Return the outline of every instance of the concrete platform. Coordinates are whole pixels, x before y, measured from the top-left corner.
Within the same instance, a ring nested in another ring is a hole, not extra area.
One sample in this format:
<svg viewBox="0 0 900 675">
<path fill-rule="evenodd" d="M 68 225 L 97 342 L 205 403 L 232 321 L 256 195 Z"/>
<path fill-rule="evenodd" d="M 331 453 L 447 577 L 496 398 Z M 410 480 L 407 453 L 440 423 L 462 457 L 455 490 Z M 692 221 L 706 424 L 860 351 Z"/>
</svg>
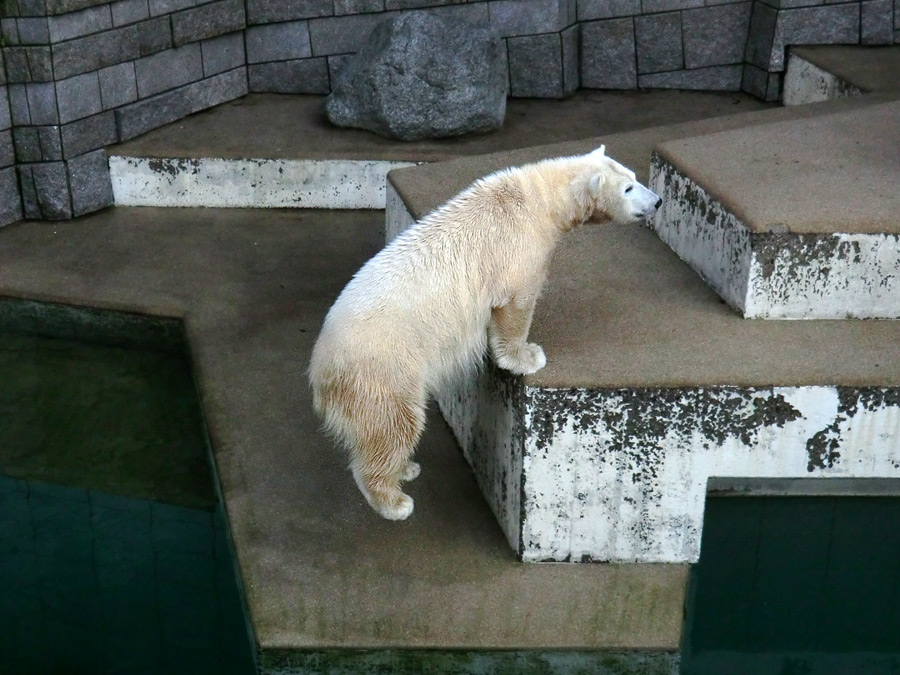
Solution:
<svg viewBox="0 0 900 675">
<path fill-rule="evenodd" d="M 435 662 L 528 672 L 645 672 L 675 675 L 687 570 L 683 565 L 524 565 L 517 563 L 445 425 L 432 413 L 420 451 L 424 474 L 409 487 L 417 503 L 415 517 L 401 524 L 380 520 L 359 496 L 340 453 L 317 430 L 305 377 L 309 353 L 327 308 L 361 263 L 379 249 L 383 240 L 381 212 L 262 211 L 119 208 L 64 223 L 19 223 L 0 230 L 0 295 L 123 310 L 184 320 L 263 673 L 307 672 L 311 669 L 350 672 L 389 665 L 395 673 L 420 673 Z"/>
<path fill-rule="evenodd" d="M 766 105 L 744 94 L 729 94 L 669 91 L 637 92 L 582 91 L 563 101 L 510 99 L 504 128 L 492 134 L 410 143 L 392 141 L 362 130 L 336 128 L 327 123 L 322 113 L 323 97 L 254 94 L 189 117 L 109 149 L 112 180 L 116 205 L 145 206 L 298 208 L 385 208 L 385 175 L 391 168 L 621 131 L 672 122 L 763 109 Z"/>
<path fill-rule="evenodd" d="M 790 47 L 783 89 L 783 105 L 802 105 L 845 97 L 884 91 L 897 91 L 900 87 L 900 46 L 872 47 L 830 45 L 824 46 Z"/>
<path fill-rule="evenodd" d="M 659 235 L 733 306 L 747 318 L 900 318 L 900 193 L 896 190 L 900 166 L 900 101 L 891 101 L 798 121 L 784 121 L 660 144 L 653 162 L 651 187 L 663 197 L 663 206 L 652 222 Z"/>
<path fill-rule="evenodd" d="M 895 368 L 900 352 L 900 335 L 894 322 L 758 322 L 741 319 L 648 229 L 610 227 L 584 230 L 563 240 L 552 263 L 549 286 L 538 306 L 531 334 L 547 351 L 548 367 L 521 380 L 488 368 L 477 381 L 462 382 L 437 398 L 514 550 L 525 560 L 693 561 L 698 557 L 706 483 L 711 477 L 900 477 L 900 455 L 894 439 L 900 430 L 900 371 Z M 871 101 L 860 99 L 723 118 L 466 159 L 392 172 L 389 176 L 388 233 L 393 234 L 444 201 L 476 177 L 506 166 L 547 157 L 584 152 L 605 141 L 610 155 L 642 172 L 656 143 L 669 139 L 708 133 L 751 133 L 759 124 L 801 119 L 810 126 L 837 110 L 864 112 Z M 708 136 L 684 141 L 701 145 Z"/>
</svg>

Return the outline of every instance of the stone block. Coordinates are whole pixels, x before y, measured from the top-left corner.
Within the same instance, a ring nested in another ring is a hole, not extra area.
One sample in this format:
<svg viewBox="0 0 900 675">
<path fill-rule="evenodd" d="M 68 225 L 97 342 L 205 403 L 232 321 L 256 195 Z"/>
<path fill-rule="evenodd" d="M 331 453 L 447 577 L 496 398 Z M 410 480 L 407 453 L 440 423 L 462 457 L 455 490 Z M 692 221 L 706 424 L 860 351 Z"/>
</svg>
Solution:
<svg viewBox="0 0 900 675">
<path fill-rule="evenodd" d="M 245 64 L 246 62 L 244 43 L 244 35 L 241 31 L 202 41 L 201 46 L 204 76 L 207 77 L 227 71 Z"/>
<path fill-rule="evenodd" d="M 112 188 L 105 149 L 100 149 L 75 158 L 67 162 L 68 177 L 70 186 L 72 210 L 73 216 L 78 216 L 93 212 L 112 205 L 114 201 Z"/>
<path fill-rule="evenodd" d="M 5 71 L 5 77 L 9 83 L 24 83 L 33 81 L 30 70 L 27 54 L 27 48 L 23 47 L 8 47 L 4 49 Z"/>
<path fill-rule="evenodd" d="M 684 67 L 681 17 L 677 12 L 634 17 L 638 73 L 642 74 L 678 70 Z"/>
<path fill-rule="evenodd" d="M 297 94 L 327 94 L 331 90 L 328 72 L 327 58 L 323 57 L 316 57 L 299 60 L 282 61 L 257 64 L 248 66 L 249 91 L 254 92 Z"/>
<path fill-rule="evenodd" d="M 894 9 L 892 0 L 866 0 L 861 3 L 861 17 L 860 40 L 863 45 L 888 45 L 893 43 L 893 27 Z"/>
<path fill-rule="evenodd" d="M 580 86 L 580 73 L 579 66 L 580 44 L 580 26 L 575 24 L 561 32 L 562 49 L 563 83 L 563 95 L 567 96 L 575 92 Z"/>
<path fill-rule="evenodd" d="M 65 163 L 60 161 L 19 165 L 20 178 L 25 216 L 30 219 L 57 220 L 70 219 L 72 215 L 68 178 Z"/>
<path fill-rule="evenodd" d="M 488 5 L 491 26 L 493 30 L 503 37 L 520 36 L 559 31 L 567 25 L 567 13 L 560 13 L 560 3 L 556 0 L 494 0 Z"/>
<path fill-rule="evenodd" d="M 550 98 L 560 98 L 564 97 L 562 53 L 560 33 L 508 38 L 507 42 L 509 65 L 510 91 L 511 97 Z"/>
<path fill-rule="evenodd" d="M 247 21 L 249 25 L 298 20 L 318 17 L 333 16 L 333 0 L 247 0 Z"/>
<path fill-rule="evenodd" d="M 28 64 L 28 81 L 35 82 L 49 82 L 54 80 L 51 47 L 45 46 L 23 47 Z"/>
<path fill-rule="evenodd" d="M 5 68 L 5 60 L 2 49 L 0 49 L 0 85 L 5 85 L 7 82 Z M 5 92 L 2 93 L 5 94 Z"/>
<path fill-rule="evenodd" d="M 475 2 L 464 4 L 451 4 L 429 8 L 427 11 L 431 15 L 456 21 L 467 21 L 473 24 L 488 25 L 490 20 L 489 9 L 489 3 L 485 2 Z"/>
<path fill-rule="evenodd" d="M 673 11 L 692 8 L 704 7 L 704 0 L 641 0 L 642 14 L 648 14 Z"/>
<path fill-rule="evenodd" d="M 138 48 L 139 57 L 148 56 L 173 47 L 169 16 L 165 16 L 138 23 L 134 27 Z"/>
<path fill-rule="evenodd" d="M 584 23 L 581 27 L 581 85 L 586 88 L 607 89 L 633 89 L 637 87 L 634 22 L 631 17 Z"/>
<path fill-rule="evenodd" d="M 779 11 L 774 41 L 768 71 L 782 71 L 784 67 L 784 58 L 787 46 L 794 44 L 857 44 L 860 38 L 860 6 L 856 3 L 784 10 Z"/>
<path fill-rule="evenodd" d="M 59 120 L 55 87 L 54 83 L 30 83 L 25 86 L 30 119 L 30 123 L 36 125 L 48 125 L 57 124 Z"/>
<path fill-rule="evenodd" d="M 56 45 L 52 47 L 54 73 L 58 80 L 134 59 L 139 57 L 136 25 L 119 28 L 75 39 Z"/>
<path fill-rule="evenodd" d="M 56 95 L 59 117 L 59 122 L 63 124 L 101 112 L 102 106 L 100 85 L 97 72 L 91 72 L 56 82 Z"/>
<path fill-rule="evenodd" d="M 900 30 L 900 0 L 894 0 L 894 23 L 893 25 L 895 30 Z"/>
<path fill-rule="evenodd" d="M 55 125 L 49 126 L 32 127 L 37 130 L 41 159 L 35 161 L 57 161 L 64 158 L 61 135 L 61 127 Z"/>
<path fill-rule="evenodd" d="M 104 110 L 109 110 L 137 100 L 137 90 L 134 63 L 130 61 L 125 63 L 105 68 L 98 71 L 101 101 Z"/>
<path fill-rule="evenodd" d="M 9 44 L 28 45 L 45 45 L 50 44 L 52 32 L 47 18 L 43 17 L 37 17 L 33 18 L 22 18 L 10 21 L 15 21 L 15 33 L 16 37 L 15 41 Z M 4 38 L 9 39 L 6 35 L 4 30 Z"/>
<path fill-rule="evenodd" d="M 385 0 L 386 10 L 405 9 L 429 8 L 439 6 L 443 6 L 455 4 L 459 4 L 467 0 Z"/>
<path fill-rule="evenodd" d="M 28 126 L 13 128 L 14 153 L 16 161 L 20 163 L 33 162 L 39 162 L 44 159 L 42 153 L 38 130 L 42 127 Z"/>
<path fill-rule="evenodd" d="M 667 72 L 639 75 L 638 83 L 641 88 L 677 89 L 690 90 L 721 91 L 741 91 L 743 67 L 739 64 L 733 64 Z"/>
<path fill-rule="evenodd" d="M 22 219 L 23 213 L 16 168 L 10 167 L 5 169 L 0 170 L 0 226 L 4 226 Z"/>
<path fill-rule="evenodd" d="M 60 128 L 62 149 L 62 158 L 69 159 L 100 148 L 104 148 L 117 142 L 118 138 L 114 112 L 110 110 L 105 112 L 64 125 Z"/>
<path fill-rule="evenodd" d="M 3 46 L 12 46 L 21 44 L 18 32 L 18 21 L 14 18 L 0 18 L 0 38 L 3 42 Z M 0 17 L 7 16 L 0 12 Z"/>
<path fill-rule="evenodd" d="M 265 62 L 308 58 L 312 55 L 308 22 L 304 20 L 258 26 L 252 26 L 247 29 L 245 38 L 247 62 L 251 64 Z"/>
<path fill-rule="evenodd" d="M 0 86 L 0 130 L 9 129 L 12 125 L 12 121 L 9 103 L 8 88 L 7 86 Z"/>
<path fill-rule="evenodd" d="M 748 34 L 751 9 L 751 2 L 739 3 L 687 10 L 682 13 L 682 25 L 684 41 L 684 55 L 686 68 L 693 69 L 711 66 L 741 63 Z"/>
<path fill-rule="evenodd" d="M 112 16 L 109 3 L 82 10 L 48 18 L 50 42 L 57 43 L 93 34 L 112 28 Z"/>
<path fill-rule="evenodd" d="M 191 108 L 190 112 L 192 113 L 245 96 L 248 92 L 248 81 L 246 67 L 241 67 L 200 81 L 186 87 L 190 98 Z"/>
<path fill-rule="evenodd" d="M 167 15 L 174 12 L 190 8 L 201 4 L 204 0 L 149 0 L 149 12 L 152 17 Z"/>
<path fill-rule="evenodd" d="M 778 11 L 760 2 L 753 2 L 750 24 L 744 57 L 745 61 L 762 69 L 768 71 L 774 42 L 778 15 Z"/>
<path fill-rule="evenodd" d="M 309 33 L 312 55 L 317 56 L 325 56 L 335 54 L 356 53 L 366 41 L 373 28 L 382 21 L 394 15 L 393 13 L 382 13 L 380 14 L 365 14 L 313 19 L 309 20 Z"/>
<path fill-rule="evenodd" d="M 355 14 L 377 12 L 381 12 L 385 10 L 385 4 L 384 0 L 334 0 L 334 14 L 338 16 L 350 14 Z"/>
<path fill-rule="evenodd" d="M 785 9 L 834 3 L 846 1 L 847 0 L 759 0 L 776 9 Z"/>
<path fill-rule="evenodd" d="M 98 5 L 108 4 L 108 0 L 44 0 L 42 9 L 35 9 L 35 13 L 50 15 L 59 15 L 80 10 Z M 33 7 L 38 8 L 41 4 L 41 0 L 28 0 Z M 22 8 L 23 0 L 19 0 L 20 9 Z"/>
<path fill-rule="evenodd" d="M 201 79 L 203 75 L 201 48 L 197 42 L 182 47 L 163 51 L 153 55 L 136 60 L 134 64 L 137 86 L 138 97 L 142 99 Z"/>
<path fill-rule="evenodd" d="M 16 161 L 13 139 L 12 130 L 7 129 L 3 131 L 0 131 L 0 169 L 14 165 Z"/>
<path fill-rule="evenodd" d="M 117 27 L 134 23 L 147 19 L 150 17 L 148 0 L 120 0 L 111 4 L 111 9 L 113 26 Z"/>
<path fill-rule="evenodd" d="M 781 82 L 780 73 L 770 73 L 750 64 L 744 64 L 741 91 L 751 94 L 765 101 L 778 101 L 781 91 Z"/>
<path fill-rule="evenodd" d="M 640 0 L 578 0 L 578 19 L 582 21 L 611 18 L 626 16 L 633 16 L 641 13 Z"/>
<path fill-rule="evenodd" d="M 9 106 L 12 125 L 31 125 L 31 120 L 27 97 L 26 85 L 22 84 L 11 84 L 7 87 L 9 102 Z"/>
<path fill-rule="evenodd" d="M 346 55 L 340 55 L 328 56 L 327 59 L 330 83 L 332 89 L 340 83 L 342 75 L 348 62 L 352 59 L 353 55 L 351 53 Z"/>
<path fill-rule="evenodd" d="M 218 0 L 193 9 L 176 13 L 171 16 L 173 42 L 176 47 L 187 43 L 218 36 L 245 28 L 246 24 L 244 4 L 244 0 Z"/>
</svg>

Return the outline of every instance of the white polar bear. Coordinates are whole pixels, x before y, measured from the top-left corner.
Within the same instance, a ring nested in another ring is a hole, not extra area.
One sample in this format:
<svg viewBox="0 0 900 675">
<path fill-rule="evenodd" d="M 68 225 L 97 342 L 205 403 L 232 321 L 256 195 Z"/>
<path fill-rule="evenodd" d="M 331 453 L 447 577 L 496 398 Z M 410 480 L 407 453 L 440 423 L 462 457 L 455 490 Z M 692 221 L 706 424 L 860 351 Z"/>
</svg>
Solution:
<svg viewBox="0 0 900 675">
<path fill-rule="evenodd" d="M 588 154 L 547 160 L 517 168 L 504 169 L 480 180 L 401 234 L 360 269 L 330 309 L 313 351 L 309 371 L 315 408 L 326 428 L 349 449 L 351 474 L 371 507 L 386 519 L 403 520 L 413 512 L 413 500 L 401 490 L 400 483 L 417 477 L 421 468 L 411 458 L 423 429 L 427 398 L 450 378 L 479 363 L 488 345 L 498 366 L 517 374 L 535 373 L 547 363 L 542 347 L 526 342 L 536 301 L 545 280 L 549 257 L 561 234 L 588 221 L 630 223 L 651 216 L 662 202 L 656 194 L 635 181 L 634 173 L 605 155 L 604 146 Z"/>
</svg>

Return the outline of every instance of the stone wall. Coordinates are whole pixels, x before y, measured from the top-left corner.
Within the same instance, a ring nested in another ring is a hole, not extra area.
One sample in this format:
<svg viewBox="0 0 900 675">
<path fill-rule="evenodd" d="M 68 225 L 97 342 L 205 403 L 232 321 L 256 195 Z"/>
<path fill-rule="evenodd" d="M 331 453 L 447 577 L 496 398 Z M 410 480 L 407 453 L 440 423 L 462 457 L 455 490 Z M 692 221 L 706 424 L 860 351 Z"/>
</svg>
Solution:
<svg viewBox="0 0 900 675">
<path fill-rule="evenodd" d="M 244 0 L 218 0 L 201 4 L 195 0 L 3 0 L 0 13 L 13 144 L 25 218 L 64 219 L 94 211 L 113 203 L 104 147 L 133 137 L 197 111 L 247 94 L 243 30 L 246 26 Z"/>
<path fill-rule="evenodd" d="M 581 87 L 605 89 L 663 88 L 745 91 L 770 101 L 779 98 L 786 46 L 793 44 L 900 44 L 900 0 L 461 0 L 0 0 L 3 66 L 0 70 L 0 226 L 21 218 L 64 219 L 96 210 L 113 203 L 104 148 L 208 107 L 254 92 L 327 94 L 350 56 L 357 51 L 377 22 L 397 13 L 422 9 L 492 26 L 506 43 L 511 97 L 563 98 Z"/>
</svg>

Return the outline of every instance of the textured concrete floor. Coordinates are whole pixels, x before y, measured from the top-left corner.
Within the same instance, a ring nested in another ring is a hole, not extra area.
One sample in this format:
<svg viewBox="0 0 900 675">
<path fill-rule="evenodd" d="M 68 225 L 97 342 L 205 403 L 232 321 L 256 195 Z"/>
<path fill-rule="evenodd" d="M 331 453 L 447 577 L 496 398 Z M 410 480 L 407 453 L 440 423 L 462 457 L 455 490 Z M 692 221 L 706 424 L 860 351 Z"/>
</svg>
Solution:
<svg viewBox="0 0 900 675">
<path fill-rule="evenodd" d="M 374 515 L 355 488 L 343 457 L 320 432 L 312 413 L 305 372 L 310 350 L 327 308 L 361 263 L 379 249 L 382 238 L 382 212 L 221 211 L 212 209 L 112 209 L 68 223 L 20 223 L 0 230 L 0 294 L 183 318 L 256 636 L 262 649 L 387 648 L 393 647 L 535 649 L 678 649 L 687 569 L 679 565 L 529 565 L 517 563 L 443 422 L 433 413 L 419 452 L 424 474 L 409 487 L 417 508 L 410 521 L 392 524 Z"/>
</svg>

